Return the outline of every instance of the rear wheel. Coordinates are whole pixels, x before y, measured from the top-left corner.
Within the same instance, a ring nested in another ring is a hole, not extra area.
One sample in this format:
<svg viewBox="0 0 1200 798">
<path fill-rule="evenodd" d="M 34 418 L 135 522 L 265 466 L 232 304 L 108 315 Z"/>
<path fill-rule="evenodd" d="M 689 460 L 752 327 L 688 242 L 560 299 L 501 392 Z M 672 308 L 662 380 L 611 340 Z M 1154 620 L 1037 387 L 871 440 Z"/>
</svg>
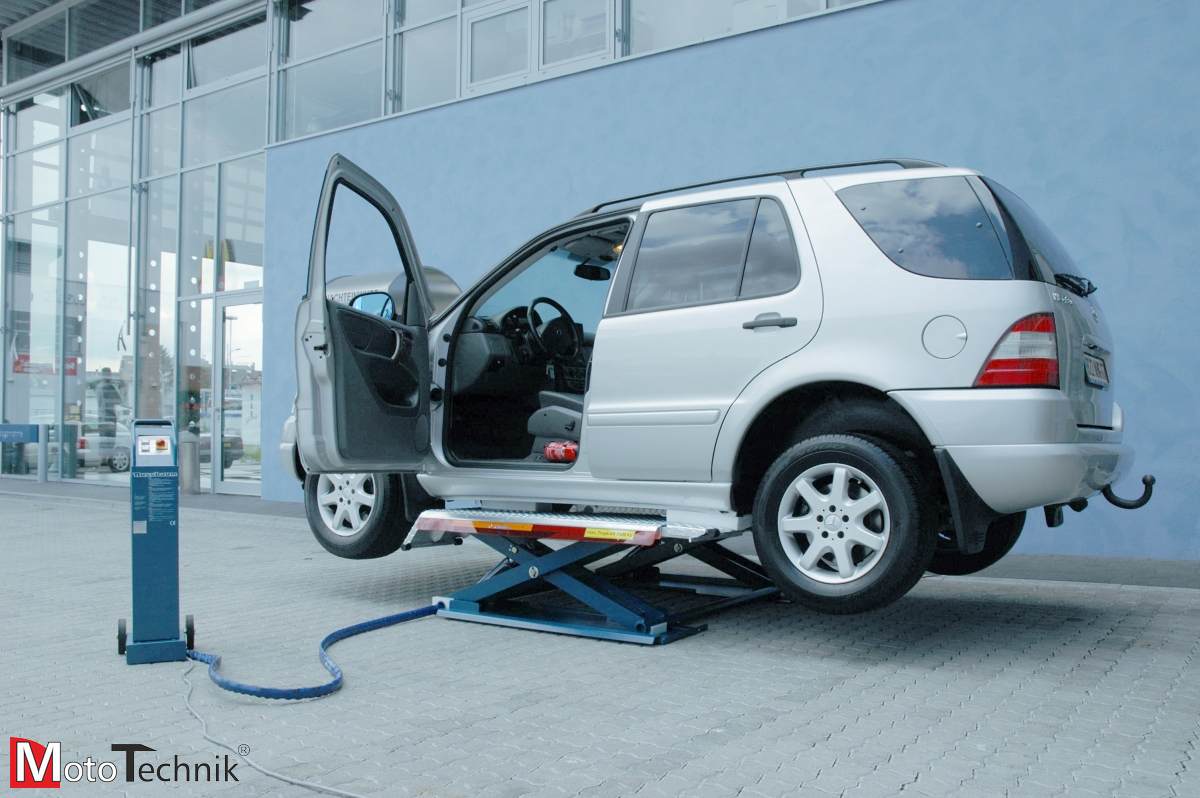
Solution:
<svg viewBox="0 0 1200 798">
<path fill-rule="evenodd" d="M 1002 516 L 991 523 L 987 531 L 983 550 L 975 554 L 963 554 L 958 549 L 956 539 L 947 535 L 939 536 L 938 544 L 928 570 L 933 573 L 941 575 L 968 575 L 982 570 L 996 563 L 1010 551 L 1017 541 L 1023 529 L 1027 513 L 1023 512 Z"/>
<path fill-rule="evenodd" d="M 885 606 L 906 594 L 924 574 L 936 542 L 936 508 L 922 498 L 929 492 L 922 489 L 920 477 L 905 455 L 888 443 L 850 435 L 823 435 L 798 443 L 779 457 L 763 477 L 754 504 L 754 538 L 760 560 L 779 588 L 794 601 L 821 612 L 836 614 L 858 613 Z"/>
<path fill-rule="evenodd" d="M 316 538 L 325 549 L 338 556 L 351 559 L 369 559 L 385 556 L 399 549 L 407 532 L 403 509 L 403 496 L 398 475 L 381 473 L 337 474 L 310 474 L 305 479 L 305 508 L 310 526 Z"/>
</svg>

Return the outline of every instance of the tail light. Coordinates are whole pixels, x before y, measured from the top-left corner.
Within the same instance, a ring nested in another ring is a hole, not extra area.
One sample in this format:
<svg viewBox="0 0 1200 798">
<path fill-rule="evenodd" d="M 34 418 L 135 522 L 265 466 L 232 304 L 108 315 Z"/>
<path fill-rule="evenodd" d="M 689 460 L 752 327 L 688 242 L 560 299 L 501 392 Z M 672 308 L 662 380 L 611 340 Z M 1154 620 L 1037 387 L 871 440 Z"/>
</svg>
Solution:
<svg viewBox="0 0 1200 798">
<path fill-rule="evenodd" d="M 975 387 L 1059 387 L 1059 375 L 1056 330 L 1053 314 L 1040 313 L 1025 317 L 1012 326 L 995 347 L 974 383 Z"/>
<path fill-rule="evenodd" d="M 88 447 L 87 438 L 81 438 L 78 440 L 78 444 L 77 448 L 80 450 L 86 450 Z"/>
</svg>

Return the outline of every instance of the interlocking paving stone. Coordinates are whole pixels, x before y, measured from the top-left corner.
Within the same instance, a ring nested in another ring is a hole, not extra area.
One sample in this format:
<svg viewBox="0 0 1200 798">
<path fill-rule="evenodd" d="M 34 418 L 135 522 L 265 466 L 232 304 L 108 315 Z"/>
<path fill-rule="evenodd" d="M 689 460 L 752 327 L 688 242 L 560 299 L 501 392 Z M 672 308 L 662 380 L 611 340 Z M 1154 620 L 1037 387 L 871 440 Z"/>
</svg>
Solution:
<svg viewBox="0 0 1200 798">
<path fill-rule="evenodd" d="M 286 704 L 233 695 L 215 688 L 199 665 L 191 673 L 194 704 L 219 739 L 249 746 L 256 762 L 283 773 L 368 795 L 407 796 L 809 796 L 1200 796 L 1196 751 L 1200 741 L 1200 591 L 1025 580 L 930 577 L 893 607 L 857 617 L 821 617 L 785 603 L 752 604 L 712 617 L 707 632 L 657 649 L 433 619 L 422 620 L 345 640 L 331 652 L 347 673 L 344 690 L 327 699 Z M 206 741 L 183 705 L 182 662 L 129 667 L 115 653 L 115 620 L 129 615 L 129 516 L 109 506 L 56 503 L 52 497 L 0 497 L 3 598 L 0 606 L 0 716 L 7 734 L 63 743 L 65 760 L 116 760 L 111 742 L 141 742 L 157 749 L 146 761 L 212 761 L 225 753 Z M 196 615 L 198 648 L 223 655 L 222 672 L 239 681 L 284 686 L 315 684 L 328 678 L 315 656 L 318 640 L 337 627 L 419 606 L 475 581 L 493 564 L 495 555 L 478 544 L 405 552 L 375 561 L 345 562 L 325 553 L 307 531 L 268 518 L 187 512 L 181 520 L 181 608 Z M 238 782 L 63 785 L 76 794 L 300 796 L 311 792 L 265 778 L 242 763 Z"/>
</svg>

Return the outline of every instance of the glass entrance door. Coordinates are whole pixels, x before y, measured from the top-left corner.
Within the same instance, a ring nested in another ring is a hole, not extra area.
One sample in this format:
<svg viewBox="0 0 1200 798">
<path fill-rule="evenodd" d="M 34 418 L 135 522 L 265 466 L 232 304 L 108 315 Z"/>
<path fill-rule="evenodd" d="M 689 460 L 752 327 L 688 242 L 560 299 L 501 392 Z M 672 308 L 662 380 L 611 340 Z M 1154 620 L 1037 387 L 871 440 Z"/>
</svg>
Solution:
<svg viewBox="0 0 1200 798">
<path fill-rule="evenodd" d="M 260 293 L 251 295 L 221 296 L 216 300 L 215 353 L 219 368 L 214 375 L 214 433 L 211 439 L 210 461 L 216 492 L 259 495 L 261 491 L 261 427 L 263 347 L 262 298 Z"/>
</svg>

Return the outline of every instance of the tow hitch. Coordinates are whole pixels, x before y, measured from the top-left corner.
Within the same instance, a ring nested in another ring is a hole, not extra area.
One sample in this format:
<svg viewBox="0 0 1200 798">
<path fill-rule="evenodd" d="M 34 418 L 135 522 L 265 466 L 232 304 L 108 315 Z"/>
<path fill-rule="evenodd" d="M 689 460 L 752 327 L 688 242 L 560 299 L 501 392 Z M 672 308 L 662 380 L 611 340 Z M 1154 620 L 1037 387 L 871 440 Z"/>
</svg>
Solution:
<svg viewBox="0 0 1200 798">
<path fill-rule="evenodd" d="M 1146 505 L 1152 496 L 1153 486 L 1156 481 L 1155 477 L 1147 474 L 1143 476 L 1142 481 L 1144 487 L 1143 493 L 1139 498 L 1132 500 L 1123 499 L 1115 495 L 1111 485 L 1105 485 L 1101 490 L 1102 495 L 1112 504 L 1123 509 L 1138 509 Z M 1077 512 L 1082 512 L 1088 505 L 1087 499 L 1076 499 L 1064 504 L 1047 505 L 1043 508 L 1047 526 L 1051 528 L 1061 526 L 1063 522 L 1063 507 L 1068 506 Z"/>
<path fill-rule="evenodd" d="M 1102 489 L 1102 493 L 1107 500 L 1112 504 L 1119 507 L 1132 510 L 1140 508 L 1147 504 L 1151 497 L 1154 485 L 1156 481 L 1154 476 L 1148 474 L 1143 476 L 1142 481 L 1144 488 L 1142 496 L 1134 500 L 1128 500 L 1122 499 L 1116 496 L 1113 491 L 1111 485 L 1107 485 Z"/>
</svg>

